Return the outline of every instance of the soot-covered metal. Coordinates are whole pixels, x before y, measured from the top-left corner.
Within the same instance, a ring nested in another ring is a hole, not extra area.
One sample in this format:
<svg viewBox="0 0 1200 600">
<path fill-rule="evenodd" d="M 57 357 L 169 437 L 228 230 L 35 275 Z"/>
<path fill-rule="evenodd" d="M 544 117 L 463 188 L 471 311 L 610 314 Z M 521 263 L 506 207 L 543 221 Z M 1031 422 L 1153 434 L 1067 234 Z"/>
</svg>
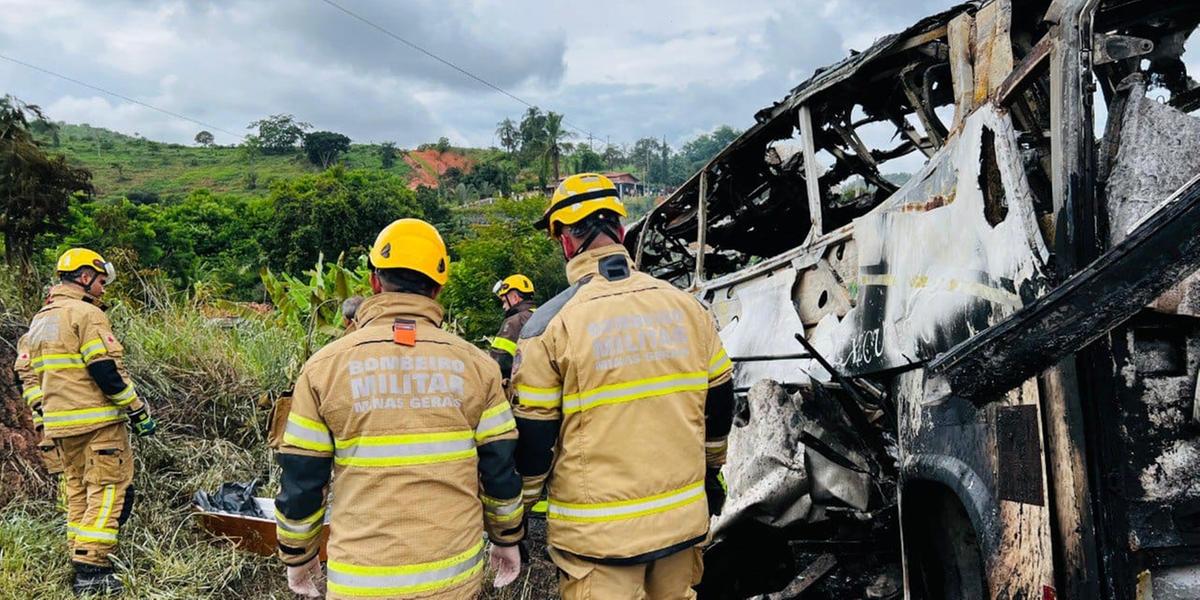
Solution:
<svg viewBox="0 0 1200 600">
<path fill-rule="evenodd" d="M 1160 0 L 992 0 L 966 3 L 919 22 L 823 70 L 756 115 L 754 125 L 629 231 L 626 242 L 642 269 L 695 293 L 711 305 L 736 368 L 739 414 L 726 469 L 731 495 L 707 555 L 703 597 L 826 598 L 1191 598 L 1200 593 L 1200 278 L 1200 178 L 1200 88 L 1181 58 L 1200 18 L 1200 4 Z M 909 174 L 896 171 L 902 157 L 919 157 L 924 165 Z"/>
</svg>

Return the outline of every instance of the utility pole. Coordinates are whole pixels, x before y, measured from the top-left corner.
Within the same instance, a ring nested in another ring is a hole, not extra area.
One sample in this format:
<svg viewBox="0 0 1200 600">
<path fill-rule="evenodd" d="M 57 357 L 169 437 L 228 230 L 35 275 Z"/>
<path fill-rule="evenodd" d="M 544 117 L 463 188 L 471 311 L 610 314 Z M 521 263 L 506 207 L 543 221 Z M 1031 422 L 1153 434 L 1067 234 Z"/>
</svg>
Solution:
<svg viewBox="0 0 1200 600">
<path fill-rule="evenodd" d="M 646 160 L 645 179 L 643 185 L 643 196 L 647 195 L 646 194 L 646 190 L 650 182 L 650 157 L 652 150 L 648 148 L 646 154 Z"/>
<path fill-rule="evenodd" d="M 659 183 L 665 187 L 669 175 L 668 164 L 670 150 L 664 133 L 662 140 L 662 181 Z"/>
</svg>

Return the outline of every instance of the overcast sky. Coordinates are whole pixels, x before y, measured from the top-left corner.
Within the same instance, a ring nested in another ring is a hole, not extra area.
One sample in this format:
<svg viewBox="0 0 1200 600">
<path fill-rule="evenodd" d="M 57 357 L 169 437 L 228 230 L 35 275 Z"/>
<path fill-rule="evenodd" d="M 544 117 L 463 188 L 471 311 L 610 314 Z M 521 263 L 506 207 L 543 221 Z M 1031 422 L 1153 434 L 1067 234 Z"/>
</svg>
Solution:
<svg viewBox="0 0 1200 600">
<path fill-rule="evenodd" d="M 952 4 L 953 0 L 761 0 L 613 1 L 593 4 L 596 12 L 581 11 L 583 3 L 519 0 L 336 0 L 349 9 L 545 109 L 564 113 L 571 124 L 617 144 L 645 136 L 665 137 L 674 145 L 723 123 L 747 128 L 755 111 L 778 100 L 815 70 Z M 505 117 L 519 118 L 525 107 L 317 0 L 208 0 L 168 1 L 0 0 L 0 53 L 228 130 L 244 134 L 247 123 L 268 114 L 291 113 L 319 128 L 345 133 L 358 142 L 391 140 L 406 148 L 447 135 L 455 145 L 493 146 L 495 124 Z M 0 59 L 0 91 L 42 106 L 52 119 L 97 125 L 158 140 L 189 143 L 201 127 Z M 218 143 L 235 143 L 237 138 L 214 130 Z"/>
</svg>

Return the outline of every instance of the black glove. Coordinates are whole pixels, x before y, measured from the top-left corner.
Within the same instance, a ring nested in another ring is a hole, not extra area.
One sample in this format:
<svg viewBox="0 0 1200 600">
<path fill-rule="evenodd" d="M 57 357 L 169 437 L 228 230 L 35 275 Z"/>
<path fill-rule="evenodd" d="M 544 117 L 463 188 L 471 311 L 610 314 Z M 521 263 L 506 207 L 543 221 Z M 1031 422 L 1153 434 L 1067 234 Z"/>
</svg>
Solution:
<svg viewBox="0 0 1200 600">
<path fill-rule="evenodd" d="M 706 470 L 705 483 L 705 491 L 707 499 L 709 512 L 710 516 L 720 515 L 726 500 L 727 494 L 727 488 L 723 477 L 719 468 L 710 468 Z"/>
</svg>

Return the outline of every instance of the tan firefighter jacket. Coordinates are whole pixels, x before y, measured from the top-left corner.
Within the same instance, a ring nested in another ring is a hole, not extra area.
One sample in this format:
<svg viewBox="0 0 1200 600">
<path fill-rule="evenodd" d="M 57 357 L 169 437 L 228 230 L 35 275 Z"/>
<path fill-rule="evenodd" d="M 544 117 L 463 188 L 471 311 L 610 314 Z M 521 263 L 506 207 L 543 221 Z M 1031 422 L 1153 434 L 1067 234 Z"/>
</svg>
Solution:
<svg viewBox="0 0 1200 600">
<path fill-rule="evenodd" d="M 357 314 L 358 329 L 321 349 L 305 365 L 297 381 L 279 455 L 284 474 L 276 504 L 277 533 L 282 561 L 293 566 L 310 560 L 319 550 L 325 512 L 325 489 L 334 470 L 327 574 L 330 597 L 406 597 L 445 590 L 477 581 L 484 566 L 484 531 L 496 544 L 515 544 L 523 534 L 520 482 L 513 461 L 516 433 L 512 411 L 502 389 L 498 367 L 485 353 L 440 327 L 444 311 L 435 300 L 417 294 L 383 293 L 367 298 Z"/>
<path fill-rule="evenodd" d="M 109 320 L 95 300 L 76 287 L 64 284 L 53 287 L 45 305 L 33 318 L 28 333 L 20 339 L 15 367 L 21 383 L 23 396 L 33 413 L 35 424 L 44 424 L 46 438 L 55 439 L 88 433 L 111 423 L 125 420 L 127 410 L 136 410 L 144 406 L 121 363 L 124 349 L 113 334 Z"/>
<path fill-rule="evenodd" d="M 698 300 L 660 280 L 632 269 L 626 249 L 618 245 L 584 252 L 567 264 L 570 288 L 543 305 L 523 329 L 514 368 L 515 408 L 520 437 L 517 460 L 524 480 L 524 503 L 536 502 L 548 475 L 548 541 L 551 546 L 583 557 L 612 562 L 643 562 L 698 543 L 706 536 L 709 518 L 704 486 L 707 467 L 723 465 L 726 432 L 706 441 L 706 398 L 709 389 L 728 382 L 732 365 L 722 346 L 709 311 Z"/>
<path fill-rule="evenodd" d="M 517 342 L 520 332 L 524 325 L 532 316 L 537 309 L 531 300 L 525 300 L 505 312 L 505 318 L 498 333 L 492 340 L 489 354 L 500 366 L 503 378 L 507 380 L 511 377 L 512 361 L 517 349 Z"/>
</svg>

